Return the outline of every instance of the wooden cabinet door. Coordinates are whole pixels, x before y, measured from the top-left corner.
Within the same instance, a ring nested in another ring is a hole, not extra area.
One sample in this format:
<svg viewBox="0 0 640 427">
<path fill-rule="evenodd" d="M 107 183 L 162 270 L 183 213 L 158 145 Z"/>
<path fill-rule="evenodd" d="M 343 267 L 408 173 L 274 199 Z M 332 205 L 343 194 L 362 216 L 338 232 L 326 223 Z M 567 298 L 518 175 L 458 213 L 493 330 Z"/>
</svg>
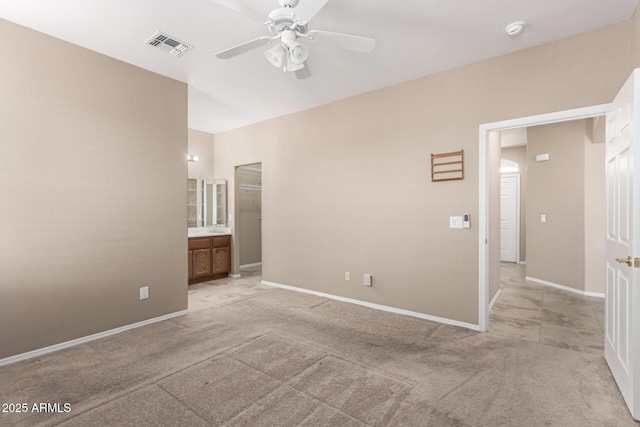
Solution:
<svg viewBox="0 0 640 427">
<path fill-rule="evenodd" d="M 213 248 L 213 274 L 226 273 L 230 271 L 230 247 L 224 247 L 220 248 Z"/>
<path fill-rule="evenodd" d="M 212 274 L 211 265 L 211 249 L 199 249 L 193 251 L 193 265 L 192 278 L 196 278 L 200 277 L 209 276 Z"/>
<path fill-rule="evenodd" d="M 193 251 L 189 250 L 191 251 L 188 251 L 188 279 L 192 279 L 193 277 Z"/>
</svg>

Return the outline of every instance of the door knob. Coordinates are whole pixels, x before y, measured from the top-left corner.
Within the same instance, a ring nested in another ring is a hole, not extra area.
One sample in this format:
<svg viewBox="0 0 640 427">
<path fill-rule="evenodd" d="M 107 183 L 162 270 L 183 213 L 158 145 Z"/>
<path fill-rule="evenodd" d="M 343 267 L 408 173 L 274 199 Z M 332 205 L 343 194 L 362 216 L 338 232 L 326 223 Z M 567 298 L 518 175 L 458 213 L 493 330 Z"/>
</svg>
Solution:
<svg viewBox="0 0 640 427">
<path fill-rule="evenodd" d="M 633 262 L 633 258 L 630 256 L 626 258 L 616 258 L 616 261 L 621 263 L 625 263 L 629 266 L 632 266 Z"/>
</svg>

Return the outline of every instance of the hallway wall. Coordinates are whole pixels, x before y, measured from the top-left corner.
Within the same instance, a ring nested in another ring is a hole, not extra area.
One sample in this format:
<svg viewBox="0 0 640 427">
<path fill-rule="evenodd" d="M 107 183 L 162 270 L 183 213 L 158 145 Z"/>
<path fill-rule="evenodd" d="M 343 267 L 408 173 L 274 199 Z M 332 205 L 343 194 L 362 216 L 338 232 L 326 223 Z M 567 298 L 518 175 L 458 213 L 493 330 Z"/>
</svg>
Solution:
<svg viewBox="0 0 640 427">
<path fill-rule="evenodd" d="M 579 120 L 528 128 L 527 164 L 528 176 L 528 208 L 527 230 L 530 236 L 527 242 L 527 276 L 587 292 L 604 293 L 605 271 L 604 235 L 605 231 L 605 195 L 604 145 L 600 139 L 593 139 L 593 120 Z M 551 156 L 549 161 L 537 162 L 534 156 L 547 152 Z M 540 214 L 546 214 L 546 223 L 541 223 Z"/>
</svg>

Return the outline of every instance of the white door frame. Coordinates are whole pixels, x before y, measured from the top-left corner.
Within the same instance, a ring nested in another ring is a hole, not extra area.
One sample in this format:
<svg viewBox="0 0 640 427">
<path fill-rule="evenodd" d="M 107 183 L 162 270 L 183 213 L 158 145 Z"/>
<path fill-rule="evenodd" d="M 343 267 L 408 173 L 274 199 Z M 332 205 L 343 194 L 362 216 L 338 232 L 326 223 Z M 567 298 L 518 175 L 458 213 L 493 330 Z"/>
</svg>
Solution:
<svg viewBox="0 0 640 427">
<path fill-rule="evenodd" d="M 487 331 L 488 325 L 489 307 L 489 245 L 488 241 L 489 231 L 489 171 L 488 166 L 489 132 L 576 120 L 605 115 L 610 104 L 602 104 L 594 106 L 556 112 L 484 124 L 479 125 L 479 216 L 478 221 L 479 227 L 478 240 L 479 250 L 478 289 L 479 309 L 478 330 Z"/>
<path fill-rule="evenodd" d="M 516 226 L 515 260 L 515 264 L 520 264 L 520 240 L 521 218 L 521 175 L 514 173 L 507 174 L 500 174 L 500 178 L 509 177 L 516 177 L 516 223 L 515 228 Z"/>
</svg>

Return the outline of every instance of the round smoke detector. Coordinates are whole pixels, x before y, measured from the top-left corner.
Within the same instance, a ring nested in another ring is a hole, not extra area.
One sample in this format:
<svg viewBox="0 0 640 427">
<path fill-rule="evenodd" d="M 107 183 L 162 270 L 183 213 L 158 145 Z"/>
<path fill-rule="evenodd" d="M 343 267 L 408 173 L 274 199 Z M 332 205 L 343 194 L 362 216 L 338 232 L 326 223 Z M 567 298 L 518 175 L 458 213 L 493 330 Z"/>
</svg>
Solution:
<svg viewBox="0 0 640 427">
<path fill-rule="evenodd" d="M 524 31 L 526 23 L 523 21 L 517 21 L 508 25 L 505 29 L 506 33 L 510 36 L 516 36 L 520 34 Z"/>
</svg>

